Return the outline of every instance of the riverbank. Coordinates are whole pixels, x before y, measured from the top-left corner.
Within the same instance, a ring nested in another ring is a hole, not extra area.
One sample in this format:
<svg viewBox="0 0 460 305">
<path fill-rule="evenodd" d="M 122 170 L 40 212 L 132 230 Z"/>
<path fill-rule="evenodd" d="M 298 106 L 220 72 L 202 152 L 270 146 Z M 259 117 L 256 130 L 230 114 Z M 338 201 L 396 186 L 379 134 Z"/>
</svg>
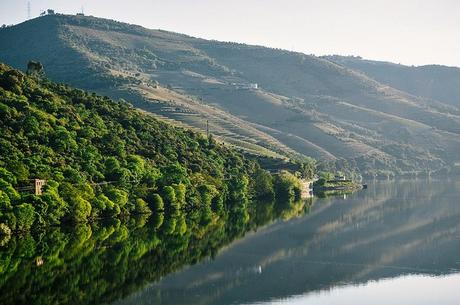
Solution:
<svg viewBox="0 0 460 305">
<path fill-rule="evenodd" d="M 356 182 L 352 180 L 348 180 L 343 178 L 339 179 L 328 180 L 323 178 L 324 179 L 319 179 L 313 183 L 312 190 L 313 194 L 319 197 L 347 194 L 352 193 L 367 187 L 368 186 Z"/>
</svg>

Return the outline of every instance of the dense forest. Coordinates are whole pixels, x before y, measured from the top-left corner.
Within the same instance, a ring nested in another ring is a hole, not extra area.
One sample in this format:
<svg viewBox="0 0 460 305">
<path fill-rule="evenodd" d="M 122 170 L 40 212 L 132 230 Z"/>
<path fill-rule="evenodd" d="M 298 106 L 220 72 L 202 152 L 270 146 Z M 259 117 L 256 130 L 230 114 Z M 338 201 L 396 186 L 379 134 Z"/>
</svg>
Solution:
<svg viewBox="0 0 460 305">
<path fill-rule="evenodd" d="M 35 75 L 29 76 L 0 63 L 0 123 L 2 130 L 0 137 L 0 221 L 2 234 L 8 234 L 12 231 L 25 231 L 36 225 L 56 225 L 65 222 L 81 223 L 108 217 L 120 217 L 135 214 L 164 213 L 171 215 L 181 211 L 190 219 L 196 220 L 203 224 L 212 223 L 223 217 L 235 218 L 243 225 L 249 221 L 248 211 L 253 198 L 270 198 L 290 202 L 300 198 L 300 186 L 298 177 L 302 175 L 312 177 L 314 170 L 314 164 L 301 164 L 302 173 L 292 174 L 288 172 L 273 175 L 262 169 L 255 160 L 246 158 L 229 147 L 201 134 L 171 126 L 135 109 L 125 101 L 116 101 L 64 85 L 52 83 Z M 36 178 L 47 180 L 41 195 L 17 191 L 28 188 Z"/>
</svg>

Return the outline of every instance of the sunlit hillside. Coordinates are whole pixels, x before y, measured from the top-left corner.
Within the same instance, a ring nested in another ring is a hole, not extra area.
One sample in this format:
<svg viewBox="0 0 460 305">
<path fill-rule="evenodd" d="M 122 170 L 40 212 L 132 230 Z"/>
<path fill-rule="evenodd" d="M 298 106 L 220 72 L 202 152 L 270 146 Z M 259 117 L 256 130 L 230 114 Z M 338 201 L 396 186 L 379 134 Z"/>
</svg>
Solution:
<svg viewBox="0 0 460 305">
<path fill-rule="evenodd" d="M 457 161 L 457 152 L 460 148 L 460 111 L 455 104 L 443 99 L 433 102 L 434 96 L 416 97 L 414 91 L 404 92 L 405 87 L 394 88 L 377 80 L 381 79 L 324 58 L 265 47 L 205 40 L 159 30 L 149 30 L 142 27 L 94 17 L 54 15 L 37 18 L 12 27 L 0 30 L 0 40 L 9 42 L 0 46 L 0 60 L 23 69 L 30 58 L 44 63 L 46 75 L 52 79 L 113 97 L 126 99 L 136 106 L 179 125 L 205 130 L 207 121 L 212 132 L 220 139 L 249 153 L 274 157 L 293 156 L 300 158 L 307 156 L 352 168 L 359 168 L 362 173 L 383 175 L 419 173 L 447 173 Z"/>
</svg>

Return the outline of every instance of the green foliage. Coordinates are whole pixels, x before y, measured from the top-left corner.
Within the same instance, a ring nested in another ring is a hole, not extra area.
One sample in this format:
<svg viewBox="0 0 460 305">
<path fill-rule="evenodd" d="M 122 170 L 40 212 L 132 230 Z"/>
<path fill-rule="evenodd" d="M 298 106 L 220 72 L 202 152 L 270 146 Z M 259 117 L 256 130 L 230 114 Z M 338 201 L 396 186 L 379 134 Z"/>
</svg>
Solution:
<svg viewBox="0 0 460 305">
<path fill-rule="evenodd" d="M 177 162 L 174 163 L 166 166 L 162 168 L 161 173 L 162 171 L 162 175 L 161 184 L 166 186 L 167 185 L 178 184 L 183 183 L 188 184 L 189 182 L 187 172 L 185 168 Z"/>
<path fill-rule="evenodd" d="M 35 212 L 34 208 L 31 204 L 27 204 L 23 203 L 25 204 L 21 204 L 14 207 L 14 214 L 16 218 L 16 229 L 20 231 L 26 231 L 30 229 L 33 224 L 35 220 Z"/>
<path fill-rule="evenodd" d="M 275 202 L 225 201 L 226 213 L 216 215 L 207 204 L 217 191 L 212 184 L 203 184 L 199 189 L 205 198 L 206 203 L 195 217 L 195 212 L 184 209 L 171 211 L 166 213 L 154 211 L 148 219 L 135 217 L 105 220 L 99 223 L 95 218 L 90 224 L 80 223 L 71 228 L 67 226 L 54 226 L 19 235 L 8 234 L 8 228 L 13 228 L 4 221 L 0 221 L 0 272 L 2 276 L 0 282 L 0 300 L 0 304 L 49 304 L 50 300 L 59 299 L 59 304 L 109 304 L 144 287 L 148 283 L 152 283 L 183 267 L 214 256 L 221 248 L 250 231 L 281 217 L 286 219 L 300 215 L 306 211 L 303 202 L 288 204 L 274 208 Z M 111 206 L 118 206 L 107 197 L 101 190 L 97 190 L 98 194 L 89 200 L 93 209 L 97 208 L 105 216 Z M 134 212 L 140 211 L 147 205 L 144 200 L 137 198 L 134 203 Z M 59 188 L 68 193 L 80 190 L 63 182 Z M 23 216 L 19 216 L 18 227 L 24 227 Z M 54 189 L 59 186 L 55 183 L 49 186 Z M 234 186 L 245 187 L 245 182 Z M 30 211 L 31 206 L 26 204 L 26 211 Z M 18 300 L 17 295 L 25 296 Z"/>
<path fill-rule="evenodd" d="M 166 207 L 176 209 L 180 208 L 180 205 L 176 199 L 176 196 L 174 188 L 171 186 L 167 186 L 163 188 L 163 196 L 166 206 Z"/>
<path fill-rule="evenodd" d="M 177 205 L 180 207 L 184 206 L 186 203 L 186 186 L 182 183 L 178 183 L 180 184 L 173 184 L 172 186 L 174 189 Z"/>
<path fill-rule="evenodd" d="M 71 207 L 70 205 L 71 213 L 71 217 L 74 222 L 86 222 L 90 216 L 91 214 L 91 208 L 92 210 L 91 204 L 80 196 L 70 199 Z"/>
<path fill-rule="evenodd" d="M 0 210 L 8 210 L 12 208 L 11 202 L 9 197 L 7 193 L 2 190 L 0 190 Z"/>
<path fill-rule="evenodd" d="M 248 202 L 250 197 L 271 198 L 274 192 L 273 180 L 270 174 L 259 167 L 255 161 L 248 161 L 240 154 L 200 134 L 174 127 L 138 111 L 125 102 L 118 102 L 66 86 L 52 83 L 46 80 L 27 76 L 0 63 L 0 111 L 3 127 L 0 137 L 0 206 L 4 211 L 0 219 L 12 229 L 25 230 L 33 223 L 39 225 L 57 225 L 67 221 L 79 223 L 98 218 L 113 217 L 164 211 L 171 214 L 187 210 L 190 218 L 201 219 L 203 224 L 209 224 L 228 213 L 236 219 L 240 218 L 240 226 L 244 227 L 249 221 Z M 30 178 L 46 179 L 47 183 L 40 196 L 16 192 L 22 186 L 31 186 Z M 168 226 L 172 233 L 183 234 L 186 223 L 180 217 L 178 229 L 172 229 L 174 220 L 168 221 Z M 26 214 L 29 203 L 33 204 L 34 218 Z M 155 226 L 163 226 L 161 219 Z"/>
<path fill-rule="evenodd" d="M 91 203 L 92 209 L 92 213 L 91 215 L 93 218 L 102 216 L 107 215 L 111 215 L 115 214 L 112 212 L 114 209 L 115 205 L 105 194 L 101 193 L 95 197 L 92 201 Z"/>
<path fill-rule="evenodd" d="M 9 236 L 11 235 L 11 230 L 6 224 L 2 223 L 0 223 L 0 237 L 2 237 L 6 235 Z"/>
<path fill-rule="evenodd" d="M 147 203 L 141 198 L 137 198 L 135 202 L 135 209 L 134 211 L 139 214 L 148 214 L 152 212 Z"/>
<path fill-rule="evenodd" d="M 0 191 L 1 191 L 8 197 L 10 201 L 14 201 L 19 199 L 20 197 L 18 193 L 13 187 L 11 184 L 4 180 L 0 178 Z"/>
<path fill-rule="evenodd" d="M 235 169 L 231 170 L 231 174 L 230 178 L 228 182 L 229 193 L 229 197 L 230 201 L 246 203 L 248 199 L 248 195 L 249 177 L 244 173 L 240 172 Z"/>
<path fill-rule="evenodd" d="M 13 185 L 17 183 L 17 180 L 15 176 L 10 172 L 3 168 L 0 168 L 0 179 L 1 179 L 6 182 L 10 184 L 11 185 Z"/>
<path fill-rule="evenodd" d="M 322 179 L 326 181 L 333 180 L 335 176 L 332 172 L 320 172 L 319 177 L 320 175 L 320 179 Z"/>
<path fill-rule="evenodd" d="M 69 211 L 69 206 L 67 202 L 60 196 L 59 191 L 59 183 L 50 180 L 45 187 L 42 195 L 39 200 L 36 198 L 38 210 L 39 213 L 45 222 L 53 225 L 60 224 L 61 220 Z"/>
<path fill-rule="evenodd" d="M 321 172 L 320 171 L 319 176 L 318 180 L 315 183 L 315 185 L 324 186 L 326 185 L 328 181 L 333 180 L 335 176 L 334 175 L 333 173 L 329 172 Z"/>
<path fill-rule="evenodd" d="M 143 177 L 145 173 L 145 161 L 142 157 L 135 155 L 129 155 L 127 159 L 127 169 L 129 169 L 131 174 L 131 176 L 134 180 L 135 181 L 140 181 Z"/>
<path fill-rule="evenodd" d="M 22 86 L 24 82 L 25 77 L 24 76 L 21 72 L 14 70 L 8 70 L 3 73 L 0 77 L 0 86 L 19 95 L 21 95 L 23 91 L 22 90 Z"/>
<path fill-rule="evenodd" d="M 252 179 L 253 183 L 254 194 L 256 198 L 273 198 L 274 196 L 274 180 L 272 175 L 268 172 L 258 167 L 255 171 L 253 181 Z"/>
<path fill-rule="evenodd" d="M 164 221 L 164 213 L 156 213 L 152 218 L 152 224 L 154 229 L 159 229 L 162 225 Z"/>
<path fill-rule="evenodd" d="M 281 171 L 275 178 L 275 187 L 277 199 L 278 201 L 287 202 L 291 202 L 299 200 L 301 196 L 301 184 L 299 179 L 294 175 L 286 171 Z"/>
<path fill-rule="evenodd" d="M 125 206 L 128 201 L 128 194 L 126 191 L 118 189 L 112 188 L 107 191 L 107 196 L 112 202 L 120 207 L 120 208 Z"/>
<path fill-rule="evenodd" d="M 156 193 L 152 195 L 151 204 L 153 210 L 156 211 L 163 211 L 164 209 L 164 203 L 162 198 L 158 193 L 157 195 Z"/>
<path fill-rule="evenodd" d="M 74 150 L 78 147 L 77 143 L 74 138 L 75 136 L 68 131 L 65 127 L 61 126 L 57 126 L 54 133 L 53 138 L 50 144 L 53 149 L 58 152 L 65 152 Z"/>
<path fill-rule="evenodd" d="M 324 186 L 327 182 L 328 180 L 324 178 L 319 178 L 315 183 L 315 185 Z"/>
<path fill-rule="evenodd" d="M 200 185 L 198 188 L 199 196 L 200 194 L 201 205 L 207 207 L 211 207 L 211 204 L 214 197 L 220 193 L 217 190 L 213 185 L 209 185 L 205 184 L 206 185 Z"/>
</svg>

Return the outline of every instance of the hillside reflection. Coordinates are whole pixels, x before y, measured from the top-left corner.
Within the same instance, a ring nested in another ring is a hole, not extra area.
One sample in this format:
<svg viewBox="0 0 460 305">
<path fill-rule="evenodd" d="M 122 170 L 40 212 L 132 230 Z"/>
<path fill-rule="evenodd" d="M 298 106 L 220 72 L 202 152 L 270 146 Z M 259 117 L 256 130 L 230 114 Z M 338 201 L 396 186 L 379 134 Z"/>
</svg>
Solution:
<svg viewBox="0 0 460 305">
<path fill-rule="evenodd" d="M 231 212 L 203 220 L 199 213 L 191 211 L 176 211 L 171 214 L 157 214 L 123 220 L 113 220 L 103 223 L 82 224 L 71 228 L 54 227 L 46 229 L 38 229 L 31 234 L 19 236 L 0 236 L 0 304 L 100 304 L 109 303 L 128 296 L 149 284 L 188 265 L 192 265 L 205 259 L 215 257 L 220 249 L 235 240 L 243 237 L 246 233 L 280 218 L 289 219 L 307 213 L 312 201 L 307 202 L 252 202 L 247 205 L 244 219 Z"/>
<path fill-rule="evenodd" d="M 215 260 L 204 262 L 167 277 L 122 301 L 116 304 L 243 304 L 268 302 L 275 299 L 282 299 L 311 292 L 328 290 L 337 287 L 368 283 L 369 281 L 415 274 L 435 276 L 458 273 L 460 269 L 459 253 L 460 245 L 460 183 L 453 181 L 400 181 L 396 182 L 377 182 L 371 185 L 367 191 L 355 194 L 345 200 L 331 199 L 317 201 L 308 216 L 285 223 L 277 223 L 242 239 L 223 251 Z"/>
</svg>

